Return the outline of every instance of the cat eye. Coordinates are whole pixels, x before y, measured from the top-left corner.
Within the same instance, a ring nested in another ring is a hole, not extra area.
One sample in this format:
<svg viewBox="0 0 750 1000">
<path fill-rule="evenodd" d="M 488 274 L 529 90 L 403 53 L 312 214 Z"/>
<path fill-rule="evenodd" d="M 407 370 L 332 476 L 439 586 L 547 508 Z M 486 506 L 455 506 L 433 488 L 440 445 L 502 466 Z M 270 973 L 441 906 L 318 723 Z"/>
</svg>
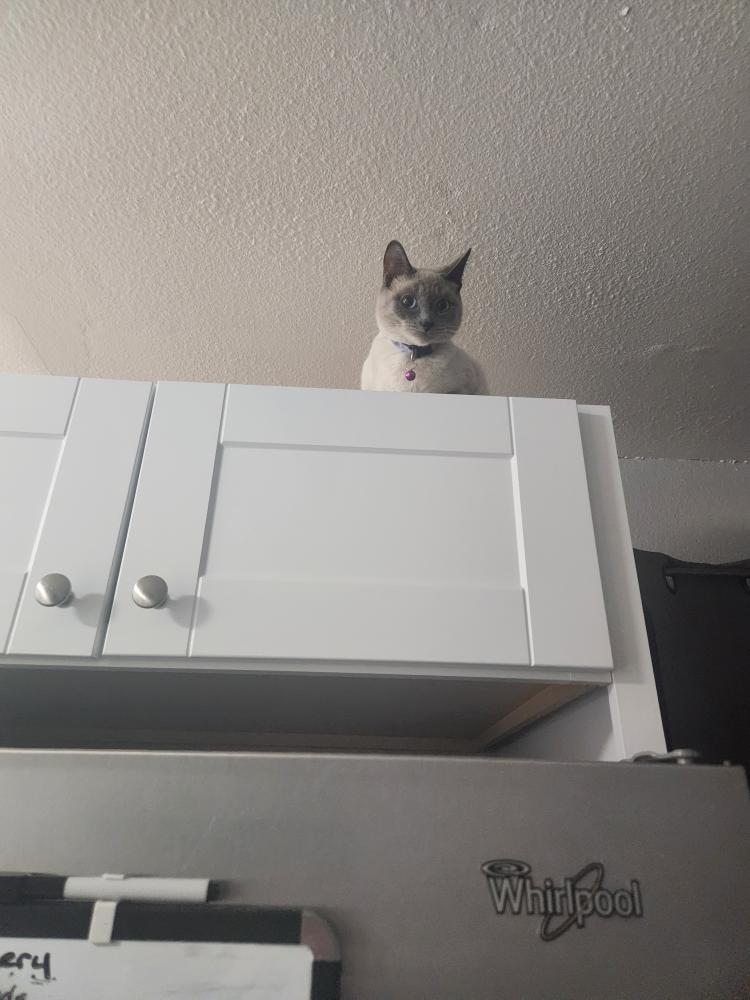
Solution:
<svg viewBox="0 0 750 1000">
<path fill-rule="evenodd" d="M 403 307 L 410 310 L 414 309 L 417 305 L 417 301 L 415 297 L 411 295 L 403 295 L 400 300 Z"/>
<path fill-rule="evenodd" d="M 437 302 L 437 311 L 440 313 L 445 313 L 451 308 L 451 304 L 448 300 L 442 299 Z"/>
</svg>

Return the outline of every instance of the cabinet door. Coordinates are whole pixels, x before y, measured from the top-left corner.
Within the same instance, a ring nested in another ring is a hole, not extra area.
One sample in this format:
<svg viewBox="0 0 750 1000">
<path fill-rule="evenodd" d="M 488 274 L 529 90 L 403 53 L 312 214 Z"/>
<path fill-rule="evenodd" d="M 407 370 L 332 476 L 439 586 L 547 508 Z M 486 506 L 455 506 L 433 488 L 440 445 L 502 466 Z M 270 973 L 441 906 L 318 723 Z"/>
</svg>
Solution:
<svg viewBox="0 0 750 1000">
<path fill-rule="evenodd" d="M 76 378 L 0 375 L 0 651 L 4 651 L 39 531 L 43 513 L 58 462 L 77 386 Z"/>
<path fill-rule="evenodd" d="M 610 663 L 575 403 L 564 401 L 513 401 L 503 398 L 371 393 L 239 386 L 168 384 L 158 387 L 105 648 L 108 654 L 430 663 L 607 667 Z M 132 602 L 134 584 L 148 574 L 165 578 L 170 597 L 162 607 L 143 609 Z M 545 607 L 553 589 L 557 610 Z"/>
<path fill-rule="evenodd" d="M 0 495 L 0 639 L 7 654 L 90 656 L 98 651 L 98 641 L 111 594 L 111 581 L 148 406 L 151 385 L 145 383 L 5 376 L 0 381 L 0 450 L 3 472 Z M 61 606 L 45 606 L 37 600 L 36 585 L 50 574 L 60 574 L 69 580 L 71 593 Z"/>
<path fill-rule="evenodd" d="M 201 555 L 210 526 L 209 505 L 214 475 L 220 456 L 220 427 L 225 390 L 224 385 L 193 383 L 158 383 L 156 388 L 149 428 L 104 647 L 105 654 L 186 656 L 193 618 Z M 135 604 L 132 593 L 139 578 L 158 576 L 166 582 L 170 596 L 162 607 L 145 609 Z"/>
</svg>

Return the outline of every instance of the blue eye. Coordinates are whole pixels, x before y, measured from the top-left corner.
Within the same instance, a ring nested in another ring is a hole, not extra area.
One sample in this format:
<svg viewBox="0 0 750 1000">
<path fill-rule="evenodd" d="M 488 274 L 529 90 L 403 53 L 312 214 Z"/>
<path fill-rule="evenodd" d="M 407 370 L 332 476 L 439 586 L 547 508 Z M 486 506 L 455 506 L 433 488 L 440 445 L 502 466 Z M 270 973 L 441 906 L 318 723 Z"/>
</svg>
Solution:
<svg viewBox="0 0 750 1000">
<path fill-rule="evenodd" d="M 442 299 L 437 302 L 437 311 L 440 313 L 445 313 L 451 308 L 451 304 L 448 300 Z"/>
<path fill-rule="evenodd" d="M 415 309 L 417 305 L 417 301 L 415 297 L 411 295 L 405 295 L 401 297 L 400 301 L 403 307 L 409 310 Z"/>
</svg>

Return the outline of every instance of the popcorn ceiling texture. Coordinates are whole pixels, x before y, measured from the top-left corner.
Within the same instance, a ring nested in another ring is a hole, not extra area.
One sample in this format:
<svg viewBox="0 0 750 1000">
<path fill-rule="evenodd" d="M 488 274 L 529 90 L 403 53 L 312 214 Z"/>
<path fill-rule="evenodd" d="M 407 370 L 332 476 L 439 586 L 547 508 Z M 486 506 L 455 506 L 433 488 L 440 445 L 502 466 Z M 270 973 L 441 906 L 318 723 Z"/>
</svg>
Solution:
<svg viewBox="0 0 750 1000">
<path fill-rule="evenodd" d="M 745 0 L 486 0 L 285 0 L 0 0 L 0 368 L 109 377 L 191 379 L 340 387 L 354 386 L 373 330 L 373 306 L 384 245 L 397 236 L 417 264 L 443 263 L 473 245 L 465 286 L 466 319 L 462 342 L 485 364 L 497 393 L 560 396 L 613 405 L 621 454 L 722 459 L 750 459 L 750 340 L 748 336 L 747 217 L 742 211 L 747 171 L 747 47 L 740 37 Z"/>
</svg>

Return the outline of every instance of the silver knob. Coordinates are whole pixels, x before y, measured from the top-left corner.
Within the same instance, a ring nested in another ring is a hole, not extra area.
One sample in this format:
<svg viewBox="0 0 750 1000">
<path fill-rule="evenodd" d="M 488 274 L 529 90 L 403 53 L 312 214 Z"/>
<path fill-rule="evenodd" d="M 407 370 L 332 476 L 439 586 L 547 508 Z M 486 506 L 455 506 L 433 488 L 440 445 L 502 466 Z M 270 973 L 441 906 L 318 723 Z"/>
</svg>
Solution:
<svg viewBox="0 0 750 1000">
<path fill-rule="evenodd" d="M 52 573 L 43 576 L 35 586 L 35 598 L 38 603 L 44 606 L 50 607 L 63 605 L 72 595 L 71 581 L 64 574 Z"/>
<path fill-rule="evenodd" d="M 156 575 L 148 575 L 138 579 L 133 589 L 133 600 L 141 608 L 159 608 L 166 602 L 168 595 L 168 587 L 164 579 Z"/>
</svg>

